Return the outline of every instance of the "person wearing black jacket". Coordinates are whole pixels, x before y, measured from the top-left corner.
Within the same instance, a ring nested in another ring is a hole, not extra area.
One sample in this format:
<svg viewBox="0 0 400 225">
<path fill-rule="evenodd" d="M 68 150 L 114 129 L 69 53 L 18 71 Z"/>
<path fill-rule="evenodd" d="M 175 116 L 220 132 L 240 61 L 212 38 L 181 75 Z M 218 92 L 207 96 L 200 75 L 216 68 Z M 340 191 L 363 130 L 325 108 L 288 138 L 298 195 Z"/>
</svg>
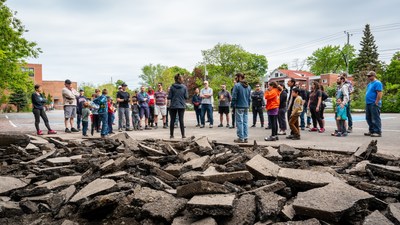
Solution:
<svg viewBox="0 0 400 225">
<path fill-rule="evenodd" d="M 278 89 L 280 92 L 280 102 L 278 114 L 278 123 L 280 131 L 279 130 L 278 135 L 286 135 L 287 124 L 286 123 L 286 113 L 287 105 L 286 107 L 287 101 L 287 95 L 288 95 L 287 91 L 282 85 L 278 85 Z"/>
<path fill-rule="evenodd" d="M 201 100 L 202 100 L 199 93 L 199 88 L 196 88 L 195 91 L 195 93 L 192 98 L 192 103 L 194 106 L 194 111 L 195 109 L 197 123 L 196 127 L 200 127 L 201 117 L 201 109 L 200 104 L 201 106 Z"/>
<path fill-rule="evenodd" d="M 306 89 L 306 85 L 304 84 L 301 85 L 300 95 L 302 98 L 304 102 L 303 106 L 303 110 L 300 115 L 300 126 L 301 130 L 305 130 L 305 128 L 310 128 L 311 122 L 311 117 L 307 115 L 308 109 L 307 109 L 309 98 L 310 92 Z M 306 115 L 307 125 L 306 127 L 306 125 L 304 116 Z"/>
<path fill-rule="evenodd" d="M 176 115 L 178 114 L 179 122 L 182 138 L 186 138 L 185 133 L 184 118 L 184 114 L 186 106 L 186 100 L 189 98 L 188 93 L 187 87 L 183 84 L 183 78 L 179 73 L 175 75 L 174 80 L 175 78 L 175 82 L 170 88 L 170 90 L 168 94 L 168 100 L 171 100 L 170 107 L 171 118 L 170 125 L 170 138 L 174 138 L 174 124 L 176 119 Z"/>
<path fill-rule="evenodd" d="M 261 126 L 262 127 L 264 127 L 264 121 L 263 108 L 265 105 L 264 94 L 262 90 L 260 88 L 260 84 L 256 84 L 256 90 L 251 93 L 252 108 L 253 120 L 253 125 L 250 127 L 256 127 L 257 117 L 257 115 L 259 115 Z"/>
<path fill-rule="evenodd" d="M 35 126 L 37 131 L 37 135 L 43 135 L 43 131 L 39 129 L 40 118 L 40 116 L 43 120 L 47 129 L 48 129 L 48 134 L 56 134 L 57 132 L 51 129 L 49 123 L 47 116 L 45 112 L 44 105 L 46 103 L 46 99 L 41 92 L 42 92 L 42 90 L 41 86 L 37 84 L 37 85 L 34 86 L 35 90 L 31 97 L 33 108 L 33 112 L 35 119 Z"/>
</svg>

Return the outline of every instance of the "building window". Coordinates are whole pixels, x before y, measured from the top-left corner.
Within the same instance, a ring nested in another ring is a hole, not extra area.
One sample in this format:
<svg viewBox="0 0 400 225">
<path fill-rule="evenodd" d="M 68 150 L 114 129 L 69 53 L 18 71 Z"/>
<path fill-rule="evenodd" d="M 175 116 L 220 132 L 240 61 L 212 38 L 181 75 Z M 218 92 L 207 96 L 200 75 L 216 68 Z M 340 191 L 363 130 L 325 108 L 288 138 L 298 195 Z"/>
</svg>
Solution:
<svg viewBox="0 0 400 225">
<path fill-rule="evenodd" d="M 275 77 L 278 77 L 279 75 L 279 73 L 275 73 Z"/>
<path fill-rule="evenodd" d="M 327 83 L 327 81 L 328 80 L 324 79 L 323 78 L 322 83 Z"/>
<path fill-rule="evenodd" d="M 24 72 L 28 72 L 28 74 L 30 77 L 34 77 L 34 68 L 27 68 L 23 67 L 20 69 Z"/>
</svg>

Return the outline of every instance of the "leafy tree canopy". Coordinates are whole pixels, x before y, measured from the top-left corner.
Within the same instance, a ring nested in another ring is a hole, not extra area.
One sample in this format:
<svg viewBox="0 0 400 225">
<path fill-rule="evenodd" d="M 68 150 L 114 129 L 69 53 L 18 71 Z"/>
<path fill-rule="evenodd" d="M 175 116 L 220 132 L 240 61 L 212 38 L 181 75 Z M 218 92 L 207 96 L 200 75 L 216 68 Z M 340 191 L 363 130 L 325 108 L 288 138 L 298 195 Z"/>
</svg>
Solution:
<svg viewBox="0 0 400 225">
<path fill-rule="evenodd" d="M 307 58 L 307 63 L 310 68 L 311 72 L 317 75 L 331 73 L 338 73 L 346 71 L 347 59 L 352 60 L 355 55 L 355 51 L 354 47 L 350 45 L 346 45 L 342 48 L 339 46 L 334 46 L 328 45 L 313 52 L 311 56 Z"/>
<path fill-rule="evenodd" d="M 146 86 L 150 86 L 155 87 L 157 82 L 159 82 L 156 80 L 161 78 L 163 73 L 163 72 L 169 67 L 158 64 L 156 65 L 150 64 L 146 65 L 142 68 L 142 73 L 139 77 L 141 80 L 140 84 Z"/>
</svg>

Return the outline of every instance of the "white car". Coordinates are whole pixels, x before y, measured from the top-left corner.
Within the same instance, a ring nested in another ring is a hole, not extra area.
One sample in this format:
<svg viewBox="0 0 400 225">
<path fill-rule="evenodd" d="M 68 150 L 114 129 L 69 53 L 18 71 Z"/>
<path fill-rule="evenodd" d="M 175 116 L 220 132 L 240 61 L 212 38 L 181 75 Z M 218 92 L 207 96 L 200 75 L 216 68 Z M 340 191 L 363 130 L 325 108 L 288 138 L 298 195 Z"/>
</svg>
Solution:
<svg viewBox="0 0 400 225">
<path fill-rule="evenodd" d="M 324 102 L 326 106 L 325 108 L 328 109 L 333 109 L 333 103 L 332 98 L 327 98 Z"/>
</svg>

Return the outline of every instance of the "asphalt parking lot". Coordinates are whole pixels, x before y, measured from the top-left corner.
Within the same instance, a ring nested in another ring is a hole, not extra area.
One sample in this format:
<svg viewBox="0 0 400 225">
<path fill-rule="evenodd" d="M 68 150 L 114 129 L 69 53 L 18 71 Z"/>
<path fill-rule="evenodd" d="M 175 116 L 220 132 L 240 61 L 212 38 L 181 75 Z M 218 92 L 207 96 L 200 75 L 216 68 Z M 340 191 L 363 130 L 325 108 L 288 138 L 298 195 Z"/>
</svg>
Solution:
<svg viewBox="0 0 400 225">
<path fill-rule="evenodd" d="M 362 134 L 368 131 L 364 113 L 359 113 L 353 114 L 353 132 L 347 137 L 333 137 L 329 134 L 334 131 L 335 127 L 334 115 L 330 113 L 325 114 L 326 126 L 326 133 L 313 133 L 306 131 L 301 132 L 301 141 L 286 140 L 284 136 L 280 136 L 280 140 L 275 142 L 265 142 L 264 137 L 269 136 L 272 131 L 261 128 L 259 124 L 254 128 L 249 128 L 249 142 L 252 143 L 255 139 L 258 144 L 277 146 L 283 143 L 291 145 L 295 147 L 339 151 L 344 151 L 353 152 L 361 145 L 373 139 Z M 195 136 L 197 137 L 206 136 L 211 140 L 215 140 L 219 142 L 233 143 L 233 141 L 236 137 L 236 130 L 224 127 L 218 128 L 219 120 L 219 114 L 214 111 L 214 128 L 208 128 L 208 126 L 202 129 L 194 126 L 197 124 L 195 117 L 194 112 L 188 110 L 185 114 L 186 137 Z M 400 157 L 400 114 L 381 114 L 382 121 L 383 137 L 377 138 L 379 152 L 390 154 Z M 34 121 L 33 113 L 9 113 L 7 114 L 0 114 L 0 128 L 1 132 L 21 132 L 31 134 L 35 134 Z M 57 130 L 59 135 L 70 138 L 80 138 L 83 136 L 79 133 L 68 134 L 64 133 L 63 111 L 59 110 L 47 112 L 52 129 Z M 158 129 L 139 131 L 129 131 L 128 134 L 134 138 L 138 139 L 153 138 L 160 138 L 165 139 L 169 138 L 169 129 L 158 128 Z M 181 139 L 179 128 L 175 130 L 175 139 Z M 252 123 L 252 116 L 250 112 L 249 118 L 250 126 Z M 43 122 L 40 123 L 41 129 L 45 130 Z M 100 137 L 98 133 L 93 137 Z"/>
</svg>

